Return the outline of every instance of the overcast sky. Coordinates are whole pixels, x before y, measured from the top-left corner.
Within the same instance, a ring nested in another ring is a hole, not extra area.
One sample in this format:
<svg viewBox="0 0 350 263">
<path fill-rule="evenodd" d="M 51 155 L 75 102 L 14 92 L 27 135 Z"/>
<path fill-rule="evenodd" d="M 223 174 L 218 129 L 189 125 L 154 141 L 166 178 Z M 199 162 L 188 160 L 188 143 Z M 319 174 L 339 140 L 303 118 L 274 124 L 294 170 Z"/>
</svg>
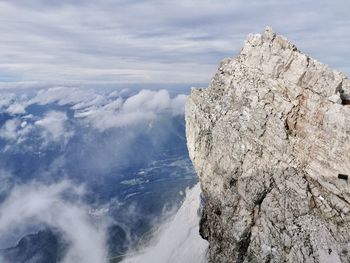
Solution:
<svg viewBox="0 0 350 263">
<path fill-rule="evenodd" d="M 303 51 L 317 59 L 349 74 L 350 70 L 350 50 L 348 46 L 350 42 L 350 0 L 344 0 L 296 0 L 292 1 L 274 0 L 162 0 L 90 0 L 0 0 L 0 86 L 21 83 L 78 84 L 109 83 L 204 83 L 209 81 L 222 58 L 237 55 L 247 34 L 262 32 L 267 25 L 272 26 L 275 31 L 286 36 Z"/>
</svg>

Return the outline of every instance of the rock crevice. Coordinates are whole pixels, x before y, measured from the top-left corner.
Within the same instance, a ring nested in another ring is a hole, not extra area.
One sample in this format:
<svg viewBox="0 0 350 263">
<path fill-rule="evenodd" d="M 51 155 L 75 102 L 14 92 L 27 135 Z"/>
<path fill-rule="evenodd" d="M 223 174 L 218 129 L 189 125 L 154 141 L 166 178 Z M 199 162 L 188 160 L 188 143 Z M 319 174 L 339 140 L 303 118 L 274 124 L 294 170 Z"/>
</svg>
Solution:
<svg viewBox="0 0 350 263">
<path fill-rule="evenodd" d="M 189 153 L 199 178 L 206 201 L 202 217 L 200 230 L 202 237 L 209 241 L 209 262 L 350 262 L 350 192 L 347 177 L 350 173 L 350 82 L 343 73 L 336 71 L 304 54 L 285 38 L 268 29 L 262 34 L 249 35 L 237 58 L 226 58 L 220 63 L 219 68 L 207 89 L 193 89 L 186 103 L 186 129 Z"/>
</svg>

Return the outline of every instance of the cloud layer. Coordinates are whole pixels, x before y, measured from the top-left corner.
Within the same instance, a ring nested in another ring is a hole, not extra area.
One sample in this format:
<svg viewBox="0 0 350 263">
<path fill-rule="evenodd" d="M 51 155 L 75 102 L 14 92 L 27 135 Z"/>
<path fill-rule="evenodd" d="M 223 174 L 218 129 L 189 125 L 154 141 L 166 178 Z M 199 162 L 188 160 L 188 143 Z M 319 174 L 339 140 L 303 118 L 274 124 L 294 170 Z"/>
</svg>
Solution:
<svg viewBox="0 0 350 263">
<path fill-rule="evenodd" d="M 270 25 L 278 32 L 286 35 L 302 50 L 334 67 L 350 73 L 349 52 L 347 45 L 350 39 L 350 20 L 348 16 L 350 2 L 346 0 L 321 1 L 301 0 L 293 1 L 259 0 L 245 1 L 241 0 L 233 1 L 194 0 L 164 1 L 157 0 L 145 1 L 106 0 L 98 1 L 78 0 L 47 1 L 41 0 L 2 0 L 0 4 L 0 37 L 5 40 L 0 43 L 0 80 L 6 88 L 9 82 L 24 83 L 84 84 L 95 83 L 136 82 L 140 83 L 153 82 L 201 83 L 209 81 L 219 62 L 223 57 L 232 56 L 238 52 L 247 34 L 253 32 L 261 32 L 266 25 Z"/>
<path fill-rule="evenodd" d="M 44 144 L 48 144 L 51 142 L 60 142 L 66 144 L 68 139 L 73 136 L 74 132 L 68 129 L 66 123 L 68 120 L 67 114 L 63 112 L 55 111 L 49 111 L 44 117 L 36 121 L 35 120 L 35 125 L 41 127 L 41 133 L 44 139 Z M 22 122 L 21 126 L 26 126 L 26 124 Z"/>
<path fill-rule="evenodd" d="M 34 134 L 39 135 L 42 141 L 42 146 L 45 147 L 51 143 L 63 145 L 67 144 L 68 140 L 74 136 L 74 130 L 70 122 L 74 121 L 86 126 L 91 127 L 101 132 L 114 128 L 120 128 L 150 123 L 166 113 L 172 116 L 180 115 L 184 113 L 184 107 L 186 96 L 182 94 L 171 97 L 167 90 L 160 90 L 156 91 L 146 90 L 135 92 L 125 90 L 106 93 L 101 93 L 91 90 L 84 90 L 77 88 L 56 87 L 56 88 L 43 89 L 30 97 L 24 96 L 24 97 L 11 93 L 3 92 L 0 102 L 0 113 L 8 114 L 13 117 L 4 122 L 0 127 L 0 139 L 6 140 L 9 144 L 13 144 L 17 145 L 31 138 Z M 34 116 L 28 113 L 28 108 L 37 105 L 49 105 L 54 103 L 63 107 L 67 107 L 72 113 L 74 118 L 70 121 L 67 115 L 67 109 L 49 111 L 42 116 L 38 115 Z M 9 149 L 6 146 L 4 150 Z"/>
</svg>

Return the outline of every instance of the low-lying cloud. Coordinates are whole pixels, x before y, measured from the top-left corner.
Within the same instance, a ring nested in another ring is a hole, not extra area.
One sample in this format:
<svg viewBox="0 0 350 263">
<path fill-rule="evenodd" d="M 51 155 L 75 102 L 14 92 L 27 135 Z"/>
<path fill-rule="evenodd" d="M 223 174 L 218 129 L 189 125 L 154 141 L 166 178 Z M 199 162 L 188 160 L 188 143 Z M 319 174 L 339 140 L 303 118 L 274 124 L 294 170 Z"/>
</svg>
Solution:
<svg viewBox="0 0 350 263">
<path fill-rule="evenodd" d="M 41 127 L 41 134 L 46 145 L 51 142 L 60 142 L 66 145 L 67 141 L 74 135 L 74 131 L 69 129 L 67 124 L 68 118 L 66 112 L 53 111 L 49 111 L 44 117 L 36 121 L 35 125 Z"/>
<path fill-rule="evenodd" d="M 150 90 L 142 90 L 135 94 L 125 97 L 123 95 L 126 91 L 116 91 L 105 94 L 90 90 L 85 90 L 77 88 L 56 87 L 52 88 L 39 90 L 33 97 L 21 96 L 11 93 L 4 93 L 0 102 L 0 111 L 15 116 L 4 123 L 0 128 L 0 138 L 7 140 L 12 143 L 19 144 L 26 140 L 34 133 L 40 134 L 43 148 L 51 143 L 61 143 L 66 144 L 70 138 L 74 135 L 74 129 L 70 123 L 66 111 L 54 110 L 46 112 L 44 116 L 35 116 L 27 114 L 27 108 L 32 105 L 48 105 L 54 103 L 60 106 L 67 106 L 73 111 L 75 121 L 81 122 L 102 132 L 109 129 L 124 127 L 146 123 L 156 119 L 163 114 L 169 114 L 173 116 L 184 114 L 184 107 L 186 96 L 181 94 L 171 97 L 167 90 L 152 91 Z"/>
<path fill-rule="evenodd" d="M 98 223 L 88 214 L 89 208 L 78 200 L 83 193 L 84 188 L 78 187 L 67 181 L 56 184 L 48 185 L 33 183 L 29 185 L 18 186 L 13 189 L 8 197 L 0 206 L 0 232 L 2 233 L 0 239 L 5 239 L 7 236 L 23 227 L 38 224 L 45 225 L 57 229 L 63 236 L 65 241 L 69 243 L 68 251 L 63 260 L 64 263 L 82 262 L 91 263 L 100 263 L 107 262 L 106 223 L 100 219 Z M 74 201 L 70 200 L 66 200 L 63 196 L 68 193 L 78 199 Z"/>
<path fill-rule="evenodd" d="M 8 145 L 2 150 L 5 151 L 9 148 L 11 144 L 20 144 L 27 139 L 33 127 L 31 125 L 27 125 L 27 124 L 26 120 L 22 120 L 18 118 L 14 118 L 6 121 L 0 128 L 0 139 L 3 139 L 7 141 Z"/>
<path fill-rule="evenodd" d="M 142 90 L 139 93 L 124 100 L 120 98 L 111 102 L 109 102 L 98 108 L 94 107 L 79 111 L 74 115 L 78 118 L 83 118 L 96 128 L 103 131 L 104 130 L 115 127 L 123 127 L 131 125 L 135 125 L 156 119 L 161 113 L 169 113 L 173 115 L 178 115 L 183 114 L 186 95 L 178 95 L 174 98 L 170 98 L 169 92 L 165 90 L 156 91 Z"/>
</svg>

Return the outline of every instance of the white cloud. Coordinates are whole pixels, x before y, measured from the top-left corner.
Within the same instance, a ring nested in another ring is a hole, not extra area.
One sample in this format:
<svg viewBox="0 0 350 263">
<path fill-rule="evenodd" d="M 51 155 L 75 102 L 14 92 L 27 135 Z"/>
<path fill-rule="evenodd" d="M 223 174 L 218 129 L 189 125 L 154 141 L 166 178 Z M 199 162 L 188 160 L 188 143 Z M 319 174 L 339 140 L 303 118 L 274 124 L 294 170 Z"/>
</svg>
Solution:
<svg viewBox="0 0 350 263">
<path fill-rule="evenodd" d="M 128 98 L 124 101 L 120 97 L 115 100 L 113 100 L 102 106 L 98 107 L 98 105 L 76 112 L 75 117 L 83 119 L 97 129 L 101 131 L 112 128 L 124 127 L 132 125 L 136 125 L 154 120 L 161 114 L 164 113 L 175 115 L 184 114 L 185 95 L 178 95 L 174 98 L 170 98 L 169 92 L 165 90 L 154 91 L 148 90 L 142 90 L 138 93 Z"/>
<path fill-rule="evenodd" d="M 40 127 L 40 131 L 44 140 L 44 144 L 48 144 L 51 142 L 61 142 L 64 146 L 68 141 L 74 134 L 73 130 L 69 128 L 67 124 L 68 118 L 65 112 L 54 111 L 50 111 L 41 119 L 36 121 L 35 124 L 36 126 Z"/>
<path fill-rule="evenodd" d="M 174 216 L 160 228 L 159 232 L 149 244 L 139 252 L 131 251 L 129 252 L 130 256 L 127 256 L 123 263 L 141 263 L 145 262 L 160 263 L 179 263 L 190 263 L 194 262 L 199 263 L 203 263 L 207 262 L 206 257 L 208 242 L 202 239 L 199 234 L 199 223 L 200 217 L 198 214 L 198 210 L 200 206 L 200 194 L 201 192 L 199 183 L 186 193 L 186 198 L 183 204 Z"/>
<path fill-rule="evenodd" d="M 0 113 L 2 112 L 6 112 L 11 115 L 21 114 L 25 113 L 25 110 L 26 104 L 23 104 L 21 100 L 19 100 L 18 95 L 17 95 L 13 93 L 3 93 L 2 95 L 1 93 L 0 104 Z"/>
<path fill-rule="evenodd" d="M 79 197 L 82 193 L 83 189 L 75 186 L 66 181 L 57 184 L 49 185 L 34 184 L 18 186 L 13 189 L 8 197 L 0 206 L 0 225 L 1 239 L 24 226 L 39 224 L 45 224 L 57 229 L 62 233 L 64 238 L 70 245 L 63 262 L 66 263 L 83 262 L 88 263 L 100 263 L 107 262 L 106 235 L 106 226 L 103 221 L 96 224 L 88 214 L 89 208 L 77 201 L 67 201 L 62 198 L 63 193 L 68 193 Z"/>
<path fill-rule="evenodd" d="M 2 151 L 8 150 L 11 145 L 18 145 L 28 140 L 32 132 L 32 136 L 37 135 L 41 136 L 42 142 L 41 147 L 45 147 L 53 143 L 57 143 L 61 145 L 66 145 L 69 140 L 74 134 L 74 130 L 72 126 L 68 124 L 68 117 L 65 112 L 55 111 L 49 111 L 41 118 L 36 117 L 28 115 L 23 116 L 10 119 L 5 122 L 0 128 L 0 139 L 6 140 L 7 144 Z M 35 121 L 34 123 L 29 122 L 28 120 Z"/>
<path fill-rule="evenodd" d="M 177 96 L 171 101 L 171 106 L 173 113 L 173 114 L 177 115 L 184 114 L 185 106 L 185 104 L 187 96 L 183 94 L 181 94 Z"/>
<path fill-rule="evenodd" d="M 9 119 L 11 120 L 7 120 L 0 130 L 0 138 L 2 138 L 8 140 L 16 140 L 18 136 L 17 132 L 19 124 L 19 120 L 17 119 Z"/>
<path fill-rule="evenodd" d="M 8 144 L 3 148 L 3 151 L 6 151 L 11 144 L 19 144 L 24 141 L 28 138 L 28 136 L 32 130 L 32 125 L 28 125 L 26 121 L 22 121 L 18 118 L 8 119 L 1 127 L 0 130 L 0 139 L 2 139 L 6 140 Z"/>
<path fill-rule="evenodd" d="M 84 104 L 82 106 L 94 105 L 98 106 L 99 104 L 104 102 L 104 97 L 91 90 L 86 90 L 77 88 L 63 87 L 51 87 L 53 88 L 39 90 L 35 96 L 26 103 L 29 104 L 35 104 L 44 105 L 52 103 L 57 102 L 57 104 L 62 106 L 65 105 L 80 105 L 81 103 L 90 103 L 86 105 Z"/>
<path fill-rule="evenodd" d="M 95 128 L 101 131 L 104 131 L 108 129 L 124 127 L 138 124 L 148 122 L 156 118 L 156 114 L 152 111 L 142 112 L 141 111 L 137 112 L 119 112 L 119 113 L 112 111 L 101 109 L 93 109 L 88 111 L 76 114 L 75 116 L 78 118 L 82 118 L 91 125 Z"/>
<path fill-rule="evenodd" d="M 128 112 L 132 111 L 151 110 L 157 111 L 162 110 L 163 110 L 169 107 L 170 103 L 170 99 L 168 91 L 164 90 L 157 91 L 143 90 L 137 94 L 127 99 L 124 104 L 123 109 L 123 110 Z"/>
<path fill-rule="evenodd" d="M 11 183 L 12 185 L 13 174 L 8 171 L 0 168 L 0 195 L 3 194 L 5 194 L 10 188 Z"/>
<path fill-rule="evenodd" d="M 0 100 L 0 108 L 2 111 L 6 108 L 7 108 L 12 104 L 16 97 L 17 96 L 13 93 L 5 93 L 1 95 Z"/>
<path fill-rule="evenodd" d="M 12 104 L 8 107 L 6 111 L 11 114 L 13 115 L 17 114 L 21 114 L 25 113 L 25 105 L 18 103 L 14 103 Z"/>
</svg>

